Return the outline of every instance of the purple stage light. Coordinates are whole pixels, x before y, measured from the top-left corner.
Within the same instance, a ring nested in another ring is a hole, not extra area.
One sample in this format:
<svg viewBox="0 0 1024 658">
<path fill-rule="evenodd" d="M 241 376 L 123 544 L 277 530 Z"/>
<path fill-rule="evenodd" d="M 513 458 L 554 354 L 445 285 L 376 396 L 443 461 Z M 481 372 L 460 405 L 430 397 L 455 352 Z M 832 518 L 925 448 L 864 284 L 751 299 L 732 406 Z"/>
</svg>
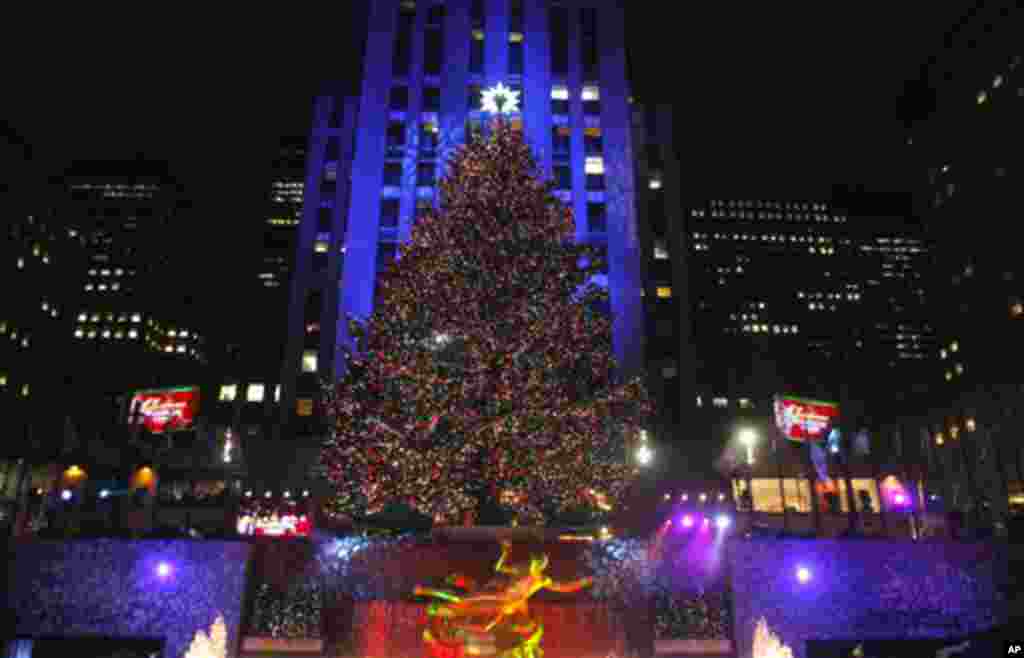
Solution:
<svg viewBox="0 0 1024 658">
<path fill-rule="evenodd" d="M 895 503 L 899 505 L 904 505 L 907 501 L 906 496 L 902 494 L 895 494 L 894 499 Z"/>
<path fill-rule="evenodd" d="M 689 528 L 693 526 L 694 520 L 692 516 L 688 515 L 684 515 L 682 518 L 682 526 L 685 528 Z"/>
<path fill-rule="evenodd" d="M 799 583 L 804 584 L 808 583 L 811 579 L 812 575 L 810 570 L 807 567 L 801 566 L 796 569 L 796 576 Z"/>
<path fill-rule="evenodd" d="M 716 517 L 716 525 L 719 529 L 723 530 L 730 526 L 731 521 L 730 518 L 726 515 L 723 514 Z"/>
<path fill-rule="evenodd" d="M 171 572 L 171 567 L 169 563 L 165 562 L 160 562 L 157 566 L 156 571 L 157 575 L 161 578 L 165 578 L 169 576 Z"/>
<path fill-rule="evenodd" d="M 69 501 L 72 497 L 72 493 L 69 489 L 64 489 L 61 493 L 61 499 L 64 501 Z"/>
</svg>

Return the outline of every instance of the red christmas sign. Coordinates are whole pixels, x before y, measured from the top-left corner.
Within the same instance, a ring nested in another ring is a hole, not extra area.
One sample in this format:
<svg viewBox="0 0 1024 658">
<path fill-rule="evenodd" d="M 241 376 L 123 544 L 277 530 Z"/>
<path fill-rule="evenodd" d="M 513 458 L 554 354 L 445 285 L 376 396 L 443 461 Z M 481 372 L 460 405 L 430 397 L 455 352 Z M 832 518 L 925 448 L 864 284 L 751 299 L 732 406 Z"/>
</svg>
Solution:
<svg viewBox="0 0 1024 658">
<path fill-rule="evenodd" d="M 823 440 L 827 437 L 827 432 L 839 416 L 839 407 L 836 403 L 789 396 L 776 396 L 774 409 L 776 425 L 781 432 L 790 440 L 801 442 L 811 441 L 815 442 Z"/>
<path fill-rule="evenodd" d="M 156 434 L 191 429 L 198 413 L 200 395 L 198 387 L 180 387 L 175 388 L 138 391 L 133 395 L 129 408 L 129 422 L 142 423 L 149 432 Z"/>
</svg>

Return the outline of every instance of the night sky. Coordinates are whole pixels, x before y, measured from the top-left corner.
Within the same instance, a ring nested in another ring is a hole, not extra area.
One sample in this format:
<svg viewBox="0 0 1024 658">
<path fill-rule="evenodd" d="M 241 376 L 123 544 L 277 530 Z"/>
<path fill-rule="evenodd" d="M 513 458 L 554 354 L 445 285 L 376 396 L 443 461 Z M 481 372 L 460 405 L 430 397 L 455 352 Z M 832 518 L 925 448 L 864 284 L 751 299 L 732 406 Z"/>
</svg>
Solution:
<svg viewBox="0 0 1024 658">
<path fill-rule="evenodd" d="M 194 221 L 218 230 L 204 232 L 203 247 L 214 252 L 241 248 L 247 227 L 257 226 L 268 164 L 280 135 L 306 135 L 312 95 L 324 80 L 352 78 L 354 56 L 360 47 L 346 18 L 314 15 L 310 8 L 276 6 L 270 14 L 183 14 L 166 5 L 160 12 L 113 13 L 90 4 L 87 10 L 55 10 L 52 15 L 15 16 L 9 24 L 20 37 L 6 41 L 3 118 L 32 145 L 44 174 L 58 173 L 69 160 L 130 157 L 137 153 L 167 161 L 194 201 Z M 654 10 L 663 3 L 632 3 L 627 25 L 635 97 L 673 104 L 677 115 L 677 147 L 683 162 L 684 195 L 714 188 L 737 195 L 777 187 L 782 194 L 818 195 L 831 182 L 879 182 L 891 188 L 899 183 L 891 168 L 905 118 L 927 111 L 927 95 L 904 98 L 905 81 L 917 76 L 922 63 L 941 48 L 944 35 L 970 5 L 962 0 L 903 0 L 898 3 L 725 3 L 671 4 L 685 10 L 673 16 Z"/>
</svg>

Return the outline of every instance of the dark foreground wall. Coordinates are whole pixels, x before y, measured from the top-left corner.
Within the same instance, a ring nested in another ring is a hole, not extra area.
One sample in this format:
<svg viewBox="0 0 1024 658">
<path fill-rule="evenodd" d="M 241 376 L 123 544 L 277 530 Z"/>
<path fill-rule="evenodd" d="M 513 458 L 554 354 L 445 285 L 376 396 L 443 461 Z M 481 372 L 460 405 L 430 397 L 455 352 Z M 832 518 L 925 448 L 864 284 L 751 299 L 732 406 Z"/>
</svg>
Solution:
<svg viewBox="0 0 1024 658">
<path fill-rule="evenodd" d="M 162 541 L 87 540 L 60 542 L 27 542 L 13 545 L 14 559 L 8 562 L 7 606 L 16 613 L 15 634 L 21 638 L 93 636 L 164 639 L 164 657 L 178 658 L 186 652 L 198 630 L 208 632 L 218 614 L 223 615 L 227 626 L 229 655 L 233 655 L 237 642 L 250 548 L 246 543 L 178 540 Z M 157 570 L 163 561 L 171 568 L 163 578 Z"/>
<path fill-rule="evenodd" d="M 768 628 L 793 650 L 794 658 L 807 658 L 807 642 L 821 640 L 866 640 L 896 638 L 961 638 L 1006 623 L 1007 606 L 997 586 L 1007 581 L 1005 547 L 982 544 L 887 541 L 796 541 L 763 540 L 733 542 L 728 549 L 735 598 L 735 632 L 738 657 L 751 657 L 757 620 L 765 618 Z M 802 567 L 809 579 L 802 584 L 797 575 Z"/>
</svg>

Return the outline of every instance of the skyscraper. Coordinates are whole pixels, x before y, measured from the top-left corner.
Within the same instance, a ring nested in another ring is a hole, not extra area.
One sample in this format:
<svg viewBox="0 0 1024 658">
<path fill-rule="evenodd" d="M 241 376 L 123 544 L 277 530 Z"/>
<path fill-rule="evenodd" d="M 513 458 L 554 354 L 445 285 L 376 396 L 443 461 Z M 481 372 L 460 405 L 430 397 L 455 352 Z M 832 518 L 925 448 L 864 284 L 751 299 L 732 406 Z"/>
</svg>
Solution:
<svg viewBox="0 0 1024 658">
<path fill-rule="evenodd" d="M 558 196 L 575 211 L 577 239 L 607 248 L 615 353 L 624 374 L 639 374 L 644 368 L 643 241 L 652 239 L 640 224 L 649 209 L 647 195 L 638 193 L 634 114 L 626 72 L 622 5 L 617 2 L 548 2 L 544 0 L 457 0 L 426 2 L 384 0 L 370 3 L 361 85 L 357 96 L 326 95 L 317 99 L 307 166 L 305 197 L 289 311 L 289 339 L 282 375 L 282 408 L 286 418 L 310 414 L 322 377 L 334 378 L 348 341 L 346 317 L 365 318 L 373 311 L 377 273 L 394 258 L 398 244 L 408 239 L 418 211 L 436 203 L 436 186 L 452 148 L 464 142 L 468 133 L 485 127 L 492 115 L 482 107 L 482 92 L 502 83 L 518 94 L 519 104 L 506 118 L 533 146 L 542 170 L 555 179 Z M 644 181 L 660 215 L 666 214 L 665 191 L 673 181 L 652 166 L 660 180 L 653 189 Z M 648 132 L 655 137 L 659 132 L 655 121 Z"/>
<path fill-rule="evenodd" d="M 1022 209 L 1020 191 L 1024 176 L 1019 118 L 1024 105 L 1024 58 L 1020 41 L 1021 9 L 1018 2 L 1002 1 L 978 4 L 947 37 L 944 51 L 933 56 L 924 68 L 924 77 L 936 103 L 931 113 L 912 124 L 906 143 L 921 216 L 936 247 L 934 274 L 944 293 L 935 299 L 934 310 L 940 335 L 938 365 L 929 381 L 929 393 L 920 400 L 922 412 L 915 422 L 933 454 L 933 475 L 943 483 L 935 488 L 947 508 L 986 514 L 982 501 L 992 501 L 998 519 L 1005 511 L 1002 501 L 1008 498 L 1012 506 L 1024 507 L 1024 454 L 1018 437 L 1024 428 L 1019 341 L 1024 320 L 1024 269 L 1021 265 L 1017 225 Z"/>
</svg>

